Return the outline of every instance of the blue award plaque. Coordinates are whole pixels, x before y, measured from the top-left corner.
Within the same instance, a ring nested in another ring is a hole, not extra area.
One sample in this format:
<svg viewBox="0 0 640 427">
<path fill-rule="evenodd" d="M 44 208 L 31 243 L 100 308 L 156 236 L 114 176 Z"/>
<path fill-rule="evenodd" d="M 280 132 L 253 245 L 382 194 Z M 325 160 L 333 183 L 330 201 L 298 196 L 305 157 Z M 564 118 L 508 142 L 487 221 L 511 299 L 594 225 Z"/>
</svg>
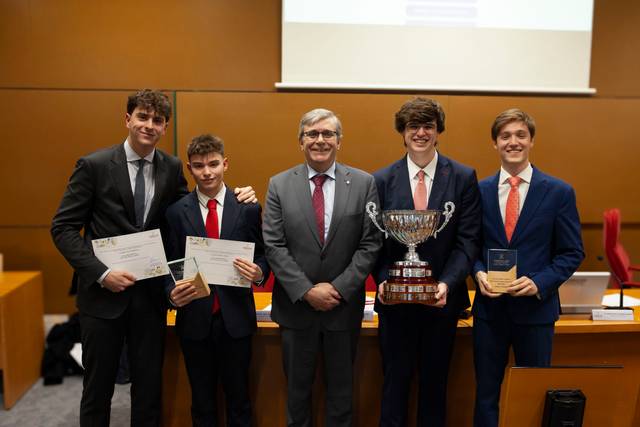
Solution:
<svg viewBox="0 0 640 427">
<path fill-rule="evenodd" d="M 495 249 L 489 249 L 487 257 L 487 279 L 493 292 L 498 293 L 505 293 L 510 284 L 517 278 L 517 250 Z"/>
</svg>

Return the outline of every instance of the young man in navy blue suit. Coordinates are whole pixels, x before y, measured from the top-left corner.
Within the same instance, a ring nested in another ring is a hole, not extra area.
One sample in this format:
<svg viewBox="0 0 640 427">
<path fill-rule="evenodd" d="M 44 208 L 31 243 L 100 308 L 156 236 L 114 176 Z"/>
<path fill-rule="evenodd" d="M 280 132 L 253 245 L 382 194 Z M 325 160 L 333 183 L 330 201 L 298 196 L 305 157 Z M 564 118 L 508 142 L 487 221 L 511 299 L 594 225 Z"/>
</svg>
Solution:
<svg viewBox="0 0 640 427">
<path fill-rule="evenodd" d="M 559 316 L 558 287 L 574 273 L 584 257 L 575 193 L 570 185 L 544 173 L 532 166 L 529 160 L 529 153 L 534 144 L 535 121 L 526 113 L 518 109 L 509 109 L 498 115 L 491 129 L 492 140 L 501 160 L 501 169 L 498 173 L 479 182 L 483 208 L 483 244 L 481 256 L 475 263 L 474 272 L 478 290 L 475 297 L 473 310 L 474 320 L 473 336 L 474 344 L 474 359 L 477 383 L 474 426 L 493 427 L 498 426 L 500 390 L 509 353 L 509 348 L 513 347 L 516 365 L 540 367 L 550 366 L 554 324 Z M 505 293 L 498 293 L 487 280 L 487 254 L 490 249 L 508 249 L 517 251 L 517 279 L 511 283 Z"/>
<path fill-rule="evenodd" d="M 192 421 L 194 426 L 217 426 L 216 394 L 218 377 L 220 377 L 226 397 L 226 415 L 229 426 L 252 426 L 248 381 L 252 335 L 256 329 L 256 311 L 251 288 L 211 285 L 211 296 L 204 298 L 194 299 L 196 288 L 190 283 L 168 287 L 169 300 L 177 309 L 176 331 L 179 337 L 192 392 Z M 270 271 L 265 257 L 261 228 L 261 209 L 259 204 L 242 204 L 237 201 L 231 189 L 225 186 L 223 179 L 228 163 L 221 138 L 210 135 L 202 135 L 193 139 L 187 149 L 188 159 L 187 166 L 197 185 L 193 191 L 168 208 L 166 215 L 169 228 L 168 233 L 167 250 L 170 259 L 184 258 L 186 236 L 198 236 L 240 241 L 255 242 L 254 260 L 236 259 L 233 264 L 242 276 L 254 283 L 261 284 Z"/>
<path fill-rule="evenodd" d="M 405 103 L 395 115 L 395 127 L 400 134 L 407 152 L 406 156 L 374 174 L 382 210 L 403 209 L 427 209 L 443 210 L 446 202 L 455 203 L 455 211 L 447 226 L 438 234 L 437 239 L 430 239 L 416 247 L 421 260 L 430 262 L 433 276 L 438 282 L 437 302 L 432 306 L 417 304 L 386 305 L 381 297 L 383 281 L 387 280 L 389 267 L 396 261 L 403 260 L 408 247 L 390 238 L 386 239 L 373 274 L 379 286 L 375 308 L 379 315 L 379 334 L 384 376 L 380 426 L 404 426 L 408 424 L 407 419 L 409 388 L 417 361 L 419 368 L 418 426 L 445 426 L 447 381 L 449 364 L 451 358 L 459 313 L 470 305 L 466 283 L 466 279 L 478 254 L 481 228 L 481 204 L 476 175 L 474 170 L 442 155 L 436 149 L 439 137 L 445 126 L 445 114 L 440 104 L 433 99 L 417 98 Z M 419 185 L 424 185 L 423 191 L 418 190 Z"/>
</svg>

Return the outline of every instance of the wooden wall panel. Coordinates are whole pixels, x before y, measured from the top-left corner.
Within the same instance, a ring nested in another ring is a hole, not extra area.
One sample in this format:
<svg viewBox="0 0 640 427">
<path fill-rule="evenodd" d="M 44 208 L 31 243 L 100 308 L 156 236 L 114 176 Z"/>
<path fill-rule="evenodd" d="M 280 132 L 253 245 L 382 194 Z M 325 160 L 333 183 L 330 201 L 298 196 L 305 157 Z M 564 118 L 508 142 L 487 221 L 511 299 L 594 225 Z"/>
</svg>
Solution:
<svg viewBox="0 0 640 427">
<path fill-rule="evenodd" d="M 274 83 L 280 79 L 280 0 L 235 1 L 231 0 L 192 0 L 184 1 L 158 0 L 91 2 L 72 0 L 49 1 L 45 0 L 2 1 L 0 5 L 0 55 L 3 65 L 0 69 L 0 87 L 132 89 L 144 87 L 179 89 L 274 90 Z M 10 57 L 12 66 L 5 66 Z"/>
<path fill-rule="evenodd" d="M 597 97 L 640 97 L 640 55 L 638 55 L 640 48 L 640 2 L 632 0 L 595 0 L 592 41 L 591 74 L 591 87 L 597 88 Z"/>
<path fill-rule="evenodd" d="M 81 156 L 102 148 L 123 142 L 128 135 L 125 125 L 126 103 L 129 92 L 104 91 L 0 90 L 0 128 L 4 130 L 3 141 L 0 145 L 0 158 L 2 162 L 0 169 L 0 192 L 11 204 L 11 209 L 0 209 L 0 226 L 15 225 L 26 226 L 49 225 L 59 203 L 76 161 Z M 173 127 L 172 122 L 159 147 L 173 154 Z"/>
<path fill-rule="evenodd" d="M 447 113 L 446 131 L 442 136 L 440 148 L 443 153 L 475 168 L 481 178 L 495 173 L 499 167 L 499 159 L 490 139 L 490 127 L 496 115 L 508 107 L 517 106 L 529 112 L 537 121 L 536 143 L 532 153 L 532 161 L 543 170 L 572 184 L 576 190 L 582 222 L 600 223 L 604 209 L 611 207 L 621 207 L 627 222 L 640 222 L 640 188 L 627 176 L 636 165 L 640 150 L 634 138 L 635 117 L 640 108 L 640 100 L 621 100 L 565 98 L 442 96 L 440 100 Z M 404 155 L 402 140 L 393 128 L 393 114 L 410 95 L 298 93 L 179 93 L 178 98 L 178 153 L 183 157 L 190 139 L 199 133 L 208 132 L 217 134 L 226 140 L 231 164 L 228 174 L 228 183 L 252 184 L 262 200 L 270 176 L 303 160 L 296 138 L 297 125 L 300 116 L 311 108 L 322 106 L 334 110 L 342 119 L 345 137 L 338 160 L 372 172 Z"/>
<path fill-rule="evenodd" d="M 600 224 L 588 224 L 582 226 L 582 234 L 586 257 L 579 269 L 583 271 L 609 271 L 608 264 L 604 255 L 602 225 Z M 631 264 L 636 265 L 640 265 L 640 225 L 636 224 L 623 224 L 621 231 L 621 242 L 631 258 Z M 640 281 L 640 273 L 636 273 L 635 280 Z"/>
<path fill-rule="evenodd" d="M 640 190 L 635 179 L 629 179 L 632 172 L 637 168 L 640 151 L 635 132 L 640 103 L 638 99 L 541 98 L 536 97 L 451 97 L 448 122 L 450 150 L 453 157 L 476 167 L 481 178 L 496 173 L 500 161 L 490 138 L 490 128 L 496 115 L 509 107 L 519 107 L 533 116 L 537 124 L 535 144 L 531 152 L 531 161 L 543 171 L 569 182 L 576 189 L 581 222 L 600 223 L 605 208 L 620 207 L 627 222 L 640 222 Z"/>
<path fill-rule="evenodd" d="M 157 0 L 96 2 L 29 0 L 22 1 L 0 0 L 0 56 L 5 64 L 11 57 L 11 66 L 0 68 L 0 87 L 79 88 L 136 88 L 145 86 L 175 89 L 205 90 L 251 90 L 274 91 L 273 84 L 280 80 L 280 24 L 281 8 L 279 0 L 216 1 L 194 0 L 180 2 Z M 640 83 L 636 77 L 640 69 L 640 58 L 636 53 L 640 48 L 639 26 L 640 3 L 627 0 L 595 0 L 592 51 L 591 86 L 598 89 L 598 96 L 640 96 Z"/>
<path fill-rule="evenodd" d="M 369 94 L 287 93 L 204 93 L 191 92 L 178 94 L 178 153 L 182 158 L 186 157 L 186 147 L 192 137 L 202 133 L 213 133 L 223 138 L 230 165 L 225 177 L 230 186 L 250 184 L 256 189 L 260 200 L 264 200 L 269 178 L 273 175 L 304 161 L 297 137 L 300 116 L 311 109 L 321 107 L 334 111 L 342 120 L 344 137 L 338 156 L 338 161 L 369 171 L 374 171 L 403 156 L 404 149 L 401 137 L 394 130 L 394 113 L 410 95 Z M 448 96 L 435 97 L 447 108 Z"/>
</svg>

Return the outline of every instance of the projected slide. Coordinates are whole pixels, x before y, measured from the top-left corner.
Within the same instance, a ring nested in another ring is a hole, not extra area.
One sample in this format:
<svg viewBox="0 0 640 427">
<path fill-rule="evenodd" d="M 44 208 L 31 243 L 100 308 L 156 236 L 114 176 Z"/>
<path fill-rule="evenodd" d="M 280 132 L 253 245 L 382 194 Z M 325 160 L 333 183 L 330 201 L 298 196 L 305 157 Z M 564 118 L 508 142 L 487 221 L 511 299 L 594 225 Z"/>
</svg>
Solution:
<svg viewBox="0 0 640 427">
<path fill-rule="evenodd" d="M 589 77 L 593 0 L 538 1 L 508 0 L 283 0 L 282 55 L 282 81 L 278 87 L 389 89 L 432 89 L 436 90 L 589 93 Z"/>
</svg>

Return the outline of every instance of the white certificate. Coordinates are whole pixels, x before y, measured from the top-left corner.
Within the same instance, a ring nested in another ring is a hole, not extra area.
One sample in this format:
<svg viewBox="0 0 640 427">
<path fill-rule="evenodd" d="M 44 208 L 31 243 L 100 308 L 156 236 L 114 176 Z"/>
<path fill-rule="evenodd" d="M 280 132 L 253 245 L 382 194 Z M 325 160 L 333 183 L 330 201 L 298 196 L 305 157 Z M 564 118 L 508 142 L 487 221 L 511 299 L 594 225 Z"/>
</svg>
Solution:
<svg viewBox="0 0 640 427">
<path fill-rule="evenodd" d="M 112 270 L 124 270 L 134 275 L 138 280 L 170 274 L 159 229 L 147 231 L 112 237 L 92 240 L 94 253 L 99 260 Z"/>
<path fill-rule="evenodd" d="M 243 258 L 253 262 L 255 243 L 251 242 L 236 241 L 192 236 L 186 236 L 185 258 L 195 257 L 200 271 L 205 277 L 208 284 L 242 287 L 250 287 L 252 282 L 241 276 L 239 272 L 233 265 L 233 261 L 237 258 Z"/>
</svg>

